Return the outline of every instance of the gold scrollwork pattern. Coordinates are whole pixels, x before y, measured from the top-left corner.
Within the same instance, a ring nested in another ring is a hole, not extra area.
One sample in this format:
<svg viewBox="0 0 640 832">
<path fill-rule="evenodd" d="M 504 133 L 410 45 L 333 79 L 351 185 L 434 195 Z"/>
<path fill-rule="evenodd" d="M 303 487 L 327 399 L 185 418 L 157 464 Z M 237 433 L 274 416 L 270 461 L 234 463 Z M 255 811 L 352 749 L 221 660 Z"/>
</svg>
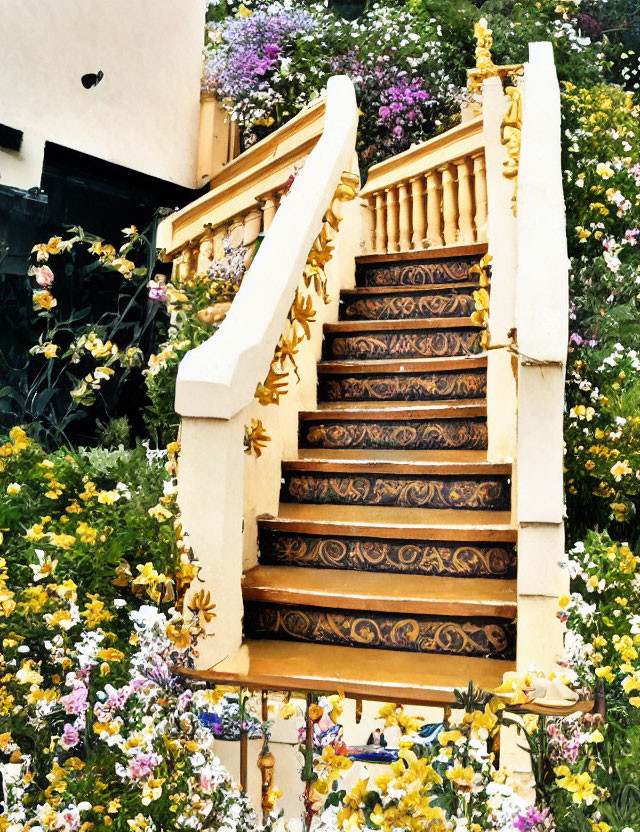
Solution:
<svg viewBox="0 0 640 832">
<path fill-rule="evenodd" d="M 424 478 L 392 476 L 317 475 L 311 473 L 286 476 L 282 494 L 283 499 L 300 503 L 392 506 L 408 508 L 506 510 L 509 506 L 509 485 L 506 477 L 485 478 L 437 477 Z"/>
<path fill-rule="evenodd" d="M 465 619 L 434 616 L 407 616 L 391 613 L 344 611 L 299 606 L 292 607 L 250 602 L 245 606 L 245 629 L 253 637 L 290 639 L 337 645 L 428 653 L 438 653 L 511 659 L 515 644 L 513 622 L 498 619 L 476 618 Z"/>
<path fill-rule="evenodd" d="M 359 537 L 329 537 L 261 530 L 260 535 L 260 562 L 264 564 L 349 570 L 354 571 L 461 577 L 512 578 L 516 573 L 516 556 L 514 544 L 505 543 L 472 543 L 413 540 L 363 539 Z"/>
</svg>

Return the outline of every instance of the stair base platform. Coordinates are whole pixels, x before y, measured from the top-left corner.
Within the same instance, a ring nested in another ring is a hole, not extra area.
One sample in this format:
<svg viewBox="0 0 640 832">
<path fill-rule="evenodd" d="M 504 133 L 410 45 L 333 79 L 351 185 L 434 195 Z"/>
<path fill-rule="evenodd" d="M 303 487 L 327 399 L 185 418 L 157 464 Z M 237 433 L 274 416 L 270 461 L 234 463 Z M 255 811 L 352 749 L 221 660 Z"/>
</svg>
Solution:
<svg viewBox="0 0 640 832">
<path fill-rule="evenodd" d="M 493 659 L 431 654 L 421 654 L 274 640 L 247 640 L 245 645 L 249 655 L 249 668 L 246 673 L 216 672 L 215 668 L 208 670 L 179 670 L 184 676 L 214 685 L 233 685 L 245 688 L 328 693 L 342 692 L 347 696 L 405 704 L 444 706 L 456 703 L 455 690 L 465 690 L 470 680 L 483 689 L 492 690 L 500 685 L 505 672 L 515 670 L 515 662 Z"/>
</svg>

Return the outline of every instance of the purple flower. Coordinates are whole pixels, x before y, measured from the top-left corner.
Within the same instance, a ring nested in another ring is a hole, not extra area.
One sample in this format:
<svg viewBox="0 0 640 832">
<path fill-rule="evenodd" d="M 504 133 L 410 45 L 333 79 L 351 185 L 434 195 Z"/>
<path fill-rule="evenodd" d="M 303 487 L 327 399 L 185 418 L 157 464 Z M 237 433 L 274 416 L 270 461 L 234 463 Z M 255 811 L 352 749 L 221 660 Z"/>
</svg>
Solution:
<svg viewBox="0 0 640 832">
<path fill-rule="evenodd" d="M 391 114 L 391 110 L 388 106 L 384 105 L 379 108 L 378 113 L 379 117 L 383 119 L 388 118 Z"/>
<path fill-rule="evenodd" d="M 576 345 L 580 345 L 584 343 L 584 340 L 580 334 L 576 332 L 573 332 L 569 340 L 570 343 L 575 343 Z"/>
<path fill-rule="evenodd" d="M 403 137 L 404 133 L 403 129 L 400 125 L 396 125 L 393 129 L 393 133 L 396 137 L 401 138 Z"/>
<path fill-rule="evenodd" d="M 540 812 L 534 807 L 529 807 L 525 813 L 518 816 L 513 822 L 513 827 L 521 832 L 535 832 L 536 828 L 538 824 L 544 824 L 549 814 L 549 810 L 548 808 Z"/>
</svg>

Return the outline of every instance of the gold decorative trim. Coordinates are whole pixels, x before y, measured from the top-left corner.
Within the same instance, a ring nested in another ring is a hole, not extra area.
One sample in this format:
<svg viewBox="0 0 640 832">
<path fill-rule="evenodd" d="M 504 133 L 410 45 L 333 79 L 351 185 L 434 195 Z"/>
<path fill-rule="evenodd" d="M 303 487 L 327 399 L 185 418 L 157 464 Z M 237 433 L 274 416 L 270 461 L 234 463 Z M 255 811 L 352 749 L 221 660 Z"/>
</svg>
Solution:
<svg viewBox="0 0 640 832">
<path fill-rule="evenodd" d="M 267 378 L 257 387 L 255 396 L 262 405 L 279 404 L 280 398 L 288 393 L 289 385 L 288 377 L 291 369 L 299 382 L 299 376 L 296 358 L 300 344 L 312 337 L 310 325 L 317 318 L 313 300 L 314 293 L 326 303 L 330 300 L 327 290 L 327 280 L 324 268 L 331 258 L 334 246 L 332 242 L 342 220 L 338 207 L 339 203 L 354 199 L 357 193 L 359 182 L 358 174 L 343 172 L 330 206 L 325 215 L 322 228 L 311 249 L 304 269 L 301 283 L 297 290 L 288 318 L 285 330 L 279 339 Z"/>
<path fill-rule="evenodd" d="M 504 167 L 503 174 L 506 178 L 515 180 L 512 198 L 512 215 L 517 216 L 518 177 L 521 143 L 521 134 L 523 118 L 522 95 L 519 89 L 514 86 L 508 86 L 505 91 L 509 101 L 507 110 L 501 124 L 501 144 L 505 146 L 508 159 L 503 163 Z"/>
<path fill-rule="evenodd" d="M 262 451 L 272 439 L 264 429 L 264 425 L 260 419 L 252 419 L 251 424 L 245 427 L 245 434 L 244 439 L 245 449 L 245 453 L 252 454 L 257 458 L 261 457 Z"/>
<path fill-rule="evenodd" d="M 492 260 L 492 256 L 486 253 L 478 263 L 472 266 L 469 270 L 469 274 L 478 274 L 479 289 L 473 292 L 473 296 L 475 304 L 475 310 L 471 316 L 473 323 L 483 328 L 480 337 L 480 345 L 485 350 L 489 348 L 491 341 L 489 329 L 489 312 L 490 300 L 487 288 L 489 283 L 487 268 Z"/>
<path fill-rule="evenodd" d="M 476 67 L 467 71 L 467 83 L 469 91 L 473 97 L 481 94 L 483 82 L 488 78 L 498 76 L 503 81 L 508 78 L 514 83 L 516 78 L 523 74 L 524 68 L 522 64 L 506 65 L 495 65 L 492 58 L 491 51 L 493 43 L 492 30 L 488 28 L 487 20 L 483 17 L 474 25 L 474 36 L 476 40 Z M 474 104 L 474 113 L 478 116 L 482 110 L 477 100 Z"/>
</svg>

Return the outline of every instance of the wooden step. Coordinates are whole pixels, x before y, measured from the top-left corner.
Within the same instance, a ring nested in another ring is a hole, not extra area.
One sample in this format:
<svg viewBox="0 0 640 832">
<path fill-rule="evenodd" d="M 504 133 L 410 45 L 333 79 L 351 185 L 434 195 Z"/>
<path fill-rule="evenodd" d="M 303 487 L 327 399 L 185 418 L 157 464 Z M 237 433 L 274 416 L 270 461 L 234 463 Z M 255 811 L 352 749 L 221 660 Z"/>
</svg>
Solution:
<svg viewBox="0 0 640 832">
<path fill-rule="evenodd" d="M 391 361 L 370 359 L 361 361 L 354 360 L 319 362 L 318 367 L 318 399 L 335 403 L 365 401 L 379 402 L 396 401 L 410 402 L 478 399 L 486 396 L 486 357 L 469 355 L 439 359 L 407 359 L 400 361 Z"/>
<path fill-rule="evenodd" d="M 282 639 L 365 649 L 385 649 L 391 651 L 404 651 L 416 654 L 431 653 L 512 659 L 515 655 L 515 622 L 506 619 L 484 616 L 471 616 L 423 615 L 371 610 L 353 610 L 343 607 L 322 607 L 299 604 L 284 604 L 246 600 L 244 608 L 244 633 L 247 638 Z"/>
<path fill-rule="evenodd" d="M 448 404 L 430 403 L 411 405 L 403 402 L 399 408 L 379 403 L 366 403 L 365 408 L 356 403 L 350 408 L 341 409 L 330 406 L 324 409 L 300 414 L 299 446 L 307 448 L 347 449 L 448 450 L 484 450 L 487 446 L 487 427 L 485 404 Z"/>
<path fill-rule="evenodd" d="M 315 411 L 301 411 L 299 416 L 302 421 L 333 421 L 361 419 L 374 421 L 425 420 L 456 418 L 486 418 L 486 400 L 481 399 L 473 400 L 445 400 L 428 403 L 408 403 L 403 401 L 367 402 L 321 402 Z"/>
<path fill-rule="evenodd" d="M 340 319 L 348 321 L 396 321 L 427 320 L 439 318 L 449 320 L 472 315 L 476 307 L 473 295 L 473 288 L 461 289 L 457 286 L 437 286 L 424 287 L 363 287 L 353 290 L 342 290 L 340 301 Z M 467 287 L 475 284 L 462 284 Z M 439 287 L 439 291 L 432 290 Z"/>
<path fill-rule="evenodd" d="M 457 244 L 439 247 L 390 253 L 376 253 L 356 256 L 356 265 L 363 266 L 374 264 L 391 264 L 401 262 L 412 262 L 445 261 L 455 258 L 466 257 L 478 260 L 488 251 L 488 243 L 474 243 L 470 244 Z"/>
<path fill-rule="evenodd" d="M 418 507 L 438 509 L 473 510 L 506 510 L 510 504 L 510 480 L 506 474 L 476 473 L 442 474 L 437 470 L 433 473 L 418 473 L 405 471 L 401 473 L 352 470 L 336 471 L 324 470 L 321 463 L 317 468 L 300 470 L 283 467 L 281 501 L 338 505 L 372 505 L 390 507 Z"/>
<path fill-rule="evenodd" d="M 339 526 L 316 534 L 298 531 L 294 523 L 290 529 L 286 523 L 271 528 L 268 521 L 258 521 L 259 559 L 261 564 L 266 565 L 333 570 L 349 570 L 360 573 L 389 573 L 395 575 L 437 576 L 455 578 L 514 578 L 516 574 L 516 554 L 514 542 L 482 539 L 484 534 L 477 534 L 475 539 L 470 541 L 456 539 L 453 533 L 448 540 L 386 537 L 372 533 L 365 535 L 353 535 L 351 527 L 343 528 Z"/>
<path fill-rule="evenodd" d="M 181 670 L 183 676 L 204 681 L 210 685 L 228 684 L 255 689 L 288 690 L 299 692 L 343 693 L 347 696 L 407 704 L 445 706 L 456 702 L 455 689 L 465 690 L 471 680 L 484 690 L 493 690 L 501 684 L 504 672 L 515 671 L 515 662 L 501 660 L 458 656 L 408 653 L 275 640 L 247 640 L 244 647 L 248 655 L 248 668 L 245 672 L 218 670 Z"/>
<path fill-rule="evenodd" d="M 388 359 L 361 361 L 357 360 L 325 361 L 318 362 L 318 374 L 399 373 L 448 372 L 459 370 L 487 369 L 487 354 L 478 355 L 448 356 L 429 358 Z"/>
<path fill-rule="evenodd" d="M 372 572 L 358 573 L 353 571 L 259 565 L 243 576 L 243 597 L 247 600 L 286 604 L 334 607 L 342 609 L 452 616 L 489 616 L 510 619 L 515 618 L 517 603 L 516 584 L 514 580 L 471 579 L 394 574 L 390 575 Z"/>
<path fill-rule="evenodd" d="M 362 360 L 428 358 L 477 354 L 481 329 L 461 318 L 443 319 L 434 319 L 395 321 L 345 321 L 325 326 L 325 338 L 323 344 L 324 359 Z M 451 325 L 446 324 L 447 319 Z"/>
<path fill-rule="evenodd" d="M 376 333 L 381 332 L 404 332 L 418 330 L 445 330 L 463 329 L 480 330 L 470 317 L 453 317 L 451 318 L 432 318 L 400 320 L 369 320 L 339 321 L 332 323 L 325 323 L 323 327 L 325 334 L 346 334 L 364 332 Z"/>
<path fill-rule="evenodd" d="M 509 511 L 481 511 L 447 510 L 395 507 L 323 505 L 314 504 L 280 503 L 278 517 L 263 516 L 258 519 L 259 526 L 272 530 L 289 531 L 305 534 L 376 537 L 385 539 L 516 542 L 517 534 Z"/>
<path fill-rule="evenodd" d="M 349 298 L 370 297 L 380 295 L 405 295 L 436 294 L 440 293 L 447 294 L 460 291 L 473 292 L 479 288 L 479 283 L 474 281 L 456 283 L 430 284 L 419 286 L 358 286 L 340 290 L 340 300 Z"/>
<path fill-rule="evenodd" d="M 282 472 L 299 471 L 316 471 L 330 473 L 379 474 L 435 475 L 446 476 L 476 476 L 511 475 L 511 463 L 495 463 L 480 459 L 469 461 L 469 459 L 456 461 L 453 457 L 456 452 L 442 452 L 442 459 L 433 459 L 426 455 L 434 452 L 402 452 L 388 451 L 389 458 L 380 458 L 381 451 L 373 459 L 367 451 L 354 451 L 345 459 L 340 453 L 332 452 L 333 456 L 323 456 L 313 455 L 313 449 L 308 449 L 308 455 L 301 459 L 282 461 Z M 423 455 L 415 460 L 410 457 L 414 453 Z M 480 457 L 484 452 L 477 452 Z"/>
</svg>

